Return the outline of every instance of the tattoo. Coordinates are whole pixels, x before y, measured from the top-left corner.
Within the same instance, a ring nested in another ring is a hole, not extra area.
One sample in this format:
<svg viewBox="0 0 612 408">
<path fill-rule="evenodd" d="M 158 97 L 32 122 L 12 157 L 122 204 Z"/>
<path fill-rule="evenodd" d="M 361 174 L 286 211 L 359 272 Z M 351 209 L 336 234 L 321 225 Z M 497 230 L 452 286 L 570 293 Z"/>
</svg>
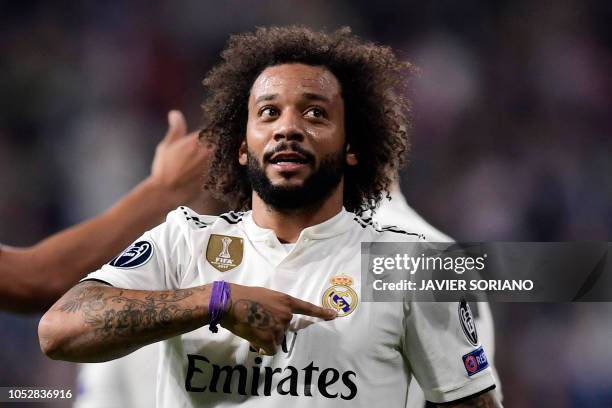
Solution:
<svg viewBox="0 0 612 408">
<path fill-rule="evenodd" d="M 64 301 L 65 302 L 59 306 L 61 311 L 71 313 L 75 313 L 79 311 L 84 303 L 87 303 L 91 301 L 90 297 L 92 294 L 97 298 L 93 301 L 99 301 L 101 297 L 101 291 L 98 287 L 97 290 L 93 291 L 88 288 L 83 288 L 83 290 L 77 291 L 74 297 L 70 297 Z"/>
<path fill-rule="evenodd" d="M 493 391 L 489 391 L 472 399 L 468 400 L 456 405 L 451 405 L 451 407 L 458 408 L 501 408 L 501 404 L 497 400 Z M 441 406 L 446 406 L 444 405 L 438 405 Z"/>
<path fill-rule="evenodd" d="M 244 323 L 248 323 L 252 328 L 263 329 L 270 328 L 276 321 L 272 314 L 259 303 L 243 299 L 241 299 L 230 305 L 228 312 L 229 314 L 234 307 L 239 316 L 245 316 L 241 319 Z"/>
<path fill-rule="evenodd" d="M 85 282 L 76 286 L 67 293 L 59 307 L 61 311 L 68 313 L 81 313 L 86 324 L 95 328 L 96 335 L 106 337 L 126 337 L 157 330 L 161 328 L 172 328 L 175 322 L 189 320 L 200 306 L 190 308 L 179 305 L 178 303 L 190 297 L 197 291 L 207 289 L 203 288 L 194 288 L 171 291 L 153 292 L 141 298 L 137 296 L 126 296 L 123 290 L 113 288 L 109 291 L 109 287 L 99 283 Z"/>
</svg>

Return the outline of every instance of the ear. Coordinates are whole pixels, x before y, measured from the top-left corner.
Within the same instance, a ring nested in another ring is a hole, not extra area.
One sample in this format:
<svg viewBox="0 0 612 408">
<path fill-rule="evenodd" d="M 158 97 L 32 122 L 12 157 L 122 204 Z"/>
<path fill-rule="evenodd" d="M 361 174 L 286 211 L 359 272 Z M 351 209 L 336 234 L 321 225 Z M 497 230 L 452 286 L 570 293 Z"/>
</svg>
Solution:
<svg viewBox="0 0 612 408">
<path fill-rule="evenodd" d="M 238 159 L 240 164 L 244 166 L 246 166 L 248 162 L 248 158 L 247 154 L 248 150 L 246 143 L 246 139 L 245 141 L 244 139 L 239 148 L 239 155 Z"/>
<path fill-rule="evenodd" d="M 346 161 L 347 165 L 352 166 L 354 166 L 358 164 L 357 154 L 354 152 L 349 144 L 347 144 L 346 151 Z"/>
</svg>

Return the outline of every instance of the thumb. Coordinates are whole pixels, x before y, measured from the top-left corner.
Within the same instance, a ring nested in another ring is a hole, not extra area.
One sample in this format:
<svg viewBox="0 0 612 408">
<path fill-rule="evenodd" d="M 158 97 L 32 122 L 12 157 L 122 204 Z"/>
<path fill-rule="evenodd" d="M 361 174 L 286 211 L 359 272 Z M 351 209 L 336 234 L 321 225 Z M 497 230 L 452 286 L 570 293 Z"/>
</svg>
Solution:
<svg viewBox="0 0 612 408">
<path fill-rule="evenodd" d="M 171 110 L 168 114 L 168 123 L 169 127 L 164 140 L 171 141 L 176 140 L 184 136 L 187 132 L 187 124 L 183 114 L 178 110 Z"/>
</svg>

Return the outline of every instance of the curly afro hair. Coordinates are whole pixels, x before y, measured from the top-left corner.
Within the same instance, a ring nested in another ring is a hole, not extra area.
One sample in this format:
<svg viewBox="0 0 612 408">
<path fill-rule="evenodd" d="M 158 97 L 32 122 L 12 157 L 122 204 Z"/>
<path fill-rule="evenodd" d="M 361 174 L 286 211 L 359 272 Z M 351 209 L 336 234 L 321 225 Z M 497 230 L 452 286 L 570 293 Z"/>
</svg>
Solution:
<svg viewBox="0 0 612 408">
<path fill-rule="evenodd" d="M 249 93 L 254 81 L 265 68 L 286 63 L 301 63 L 314 66 L 324 66 L 338 78 L 345 107 L 345 131 L 347 139 L 358 159 L 358 165 L 345 167 L 344 205 L 347 210 L 360 214 L 368 210 L 373 211 L 386 193 L 394 175 L 404 163 L 409 146 L 408 134 L 409 124 L 408 80 L 415 69 L 410 63 L 398 60 L 390 48 L 363 41 L 351 33 L 350 28 L 343 28 L 332 33 L 316 32 L 301 26 L 257 28 L 255 32 L 231 36 L 226 48 L 221 54 L 223 61 L 214 67 L 202 81 L 207 93 L 203 106 L 204 122 L 200 137 L 214 145 L 216 149 L 206 186 L 215 196 L 227 202 L 233 210 L 250 210 L 252 190 L 246 175 L 246 169 L 238 163 L 238 150 L 246 135 Z"/>
</svg>

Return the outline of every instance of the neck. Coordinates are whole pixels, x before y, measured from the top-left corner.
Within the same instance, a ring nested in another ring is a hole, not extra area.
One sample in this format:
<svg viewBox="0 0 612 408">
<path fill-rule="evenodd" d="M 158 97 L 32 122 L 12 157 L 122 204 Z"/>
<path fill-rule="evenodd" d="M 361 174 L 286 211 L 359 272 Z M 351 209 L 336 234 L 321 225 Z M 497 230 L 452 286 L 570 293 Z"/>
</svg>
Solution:
<svg viewBox="0 0 612 408">
<path fill-rule="evenodd" d="M 307 207 L 289 210 L 281 210 L 271 207 L 262 200 L 256 192 L 253 192 L 252 199 L 252 214 L 254 222 L 260 227 L 273 230 L 281 243 L 292 243 L 297 241 L 302 230 L 308 227 L 319 224 L 335 216 L 341 211 L 343 203 L 343 182 L 341 182 L 331 195 L 323 202 L 318 205 L 311 207 Z"/>
</svg>

